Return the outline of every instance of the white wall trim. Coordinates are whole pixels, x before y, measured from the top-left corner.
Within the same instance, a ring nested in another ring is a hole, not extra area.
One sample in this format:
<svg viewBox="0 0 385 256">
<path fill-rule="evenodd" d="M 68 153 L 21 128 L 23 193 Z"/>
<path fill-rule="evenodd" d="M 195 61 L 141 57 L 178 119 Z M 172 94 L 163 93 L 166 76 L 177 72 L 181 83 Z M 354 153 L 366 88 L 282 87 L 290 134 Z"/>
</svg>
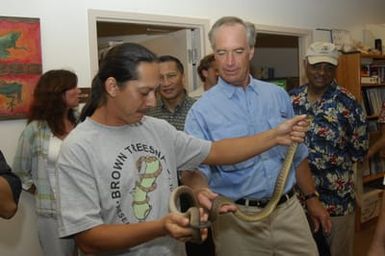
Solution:
<svg viewBox="0 0 385 256">
<path fill-rule="evenodd" d="M 200 32 L 200 42 L 201 56 L 208 54 L 206 45 L 209 45 L 207 34 L 209 30 L 209 19 L 203 19 L 172 16 L 159 15 L 139 13 L 123 12 L 89 9 L 88 12 L 90 55 L 90 62 L 91 78 L 97 73 L 98 67 L 97 33 L 96 22 L 99 21 L 106 21 L 126 23 L 161 25 L 170 26 L 192 28 L 198 28 Z"/>
</svg>

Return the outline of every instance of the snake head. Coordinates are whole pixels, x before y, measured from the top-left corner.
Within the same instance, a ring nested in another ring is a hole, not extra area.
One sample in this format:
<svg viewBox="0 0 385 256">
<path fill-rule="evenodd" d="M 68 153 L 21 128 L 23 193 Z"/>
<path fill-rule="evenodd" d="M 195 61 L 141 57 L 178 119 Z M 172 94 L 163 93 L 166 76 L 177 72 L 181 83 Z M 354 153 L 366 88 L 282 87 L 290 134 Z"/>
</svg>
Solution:
<svg viewBox="0 0 385 256">
<path fill-rule="evenodd" d="M 201 229 L 203 228 L 207 228 L 211 226 L 211 222 L 207 221 L 205 222 L 201 222 L 200 217 L 200 213 L 199 208 L 195 207 L 190 207 L 186 213 L 190 220 L 190 227 L 193 229 L 191 242 L 199 244 L 203 242 L 201 234 Z"/>
<path fill-rule="evenodd" d="M 212 222 L 216 221 L 219 215 L 219 214 L 231 212 L 235 212 L 239 209 L 238 208 L 231 199 L 227 198 L 223 196 L 218 196 L 213 200 L 209 218 L 211 222 Z"/>
<path fill-rule="evenodd" d="M 169 201 L 169 211 L 181 214 L 188 218 L 189 218 L 189 223 L 192 230 L 192 237 L 191 242 L 197 243 L 201 243 L 203 242 L 201 234 L 201 229 L 210 226 L 209 222 L 201 223 L 201 214 L 198 202 L 191 188 L 187 186 L 179 186 L 172 192 Z M 189 207 L 187 211 L 183 212 L 180 211 L 178 205 L 182 196 L 185 196 L 184 199 L 189 202 Z"/>
</svg>

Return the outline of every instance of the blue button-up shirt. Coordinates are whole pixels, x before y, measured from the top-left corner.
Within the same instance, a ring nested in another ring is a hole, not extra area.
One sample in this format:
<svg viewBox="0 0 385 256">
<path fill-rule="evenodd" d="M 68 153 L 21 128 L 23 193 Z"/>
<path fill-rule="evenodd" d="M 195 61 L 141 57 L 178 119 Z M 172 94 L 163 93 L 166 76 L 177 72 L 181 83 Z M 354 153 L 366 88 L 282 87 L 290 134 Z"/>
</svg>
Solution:
<svg viewBox="0 0 385 256">
<path fill-rule="evenodd" d="M 248 136 L 265 131 L 274 127 L 286 119 L 293 117 L 294 113 L 289 96 L 283 89 L 275 85 L 250 78 L 250 84 L 245 88 L 232 86 L 219 78 L 218 84 L 204 94 L 191 108 L 186 119 L 185 131 L 197 137 L 213 141 L 217 141 L 226 138 Z M 210 188 L 214 191 L 235 200 L 241 198 L 248 198 L 257 199 L 270 198 L 273 192 L 275 183 L 287 151 L 287 146 L 277 146 L 255 157 L 234 165 L 208 166 L 201 166 L 201 171 L 208 177 Z M 298 148 L 294 162 L 294 166 L 298 166 L 301 161 L 307 156 L 307 149 L 302 143 Z M 293 166 L 286 184 L 285 192 L 289 191 L 295 183 L 295 172 Z M 233 148 L 235 153 L 238 149 Z"/>
</svg>

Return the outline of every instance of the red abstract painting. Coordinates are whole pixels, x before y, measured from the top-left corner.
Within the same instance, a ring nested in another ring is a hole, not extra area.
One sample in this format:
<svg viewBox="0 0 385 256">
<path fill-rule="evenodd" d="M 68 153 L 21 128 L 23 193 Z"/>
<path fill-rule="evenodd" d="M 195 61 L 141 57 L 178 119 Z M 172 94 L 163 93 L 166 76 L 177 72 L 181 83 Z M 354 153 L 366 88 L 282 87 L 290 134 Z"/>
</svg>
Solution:
<svg viewBox="0 0 385 256">
<path fill-rule="evenodd" d="M 38 18 L 0 17 L 0 120 L 25 118 L 29 108 L 35 86 L 42 73 L 41 40 L 40 37 L 40 22 Z"/>
</svg>

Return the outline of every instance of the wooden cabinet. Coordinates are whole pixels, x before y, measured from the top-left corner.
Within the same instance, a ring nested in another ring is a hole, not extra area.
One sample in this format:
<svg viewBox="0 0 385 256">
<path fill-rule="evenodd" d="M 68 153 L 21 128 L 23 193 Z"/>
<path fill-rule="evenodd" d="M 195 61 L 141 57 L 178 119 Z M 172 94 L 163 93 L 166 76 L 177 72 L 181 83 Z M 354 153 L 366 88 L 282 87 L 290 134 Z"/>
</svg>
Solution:
<svg viewBox="0 0 385 256">
<path fill-rule="evenodd" d="M 381 132 L 377 124 L 378 116 L 383 102 L 385 102 L 385 55 L 365 55 L 358 53 L 347 53 L 340 56 L 336 75 L 337 83 L 350 91 L 357 99 L 361 104 L 367 114 L 369 129 L 369 139 L 372 143 L 379 138 Z M 357 173 L 360 177 L 356 178 L 358 182 L 357 186 L 361 188 L 361 195 L 358 195 L 359 200 L 361 200 L 360 208 L 358 206 L 356 227 L 359 231 L 365 219 L 363 215 L 367 209 L 364 208 L 368 206 L 368 198 L 373 191 L 368 192 L 369 183 L 376 181 L 380 185 L 385 173 L 385 158 L 377 157 L 368 163 L 362 165 L 358 165 L 358 169 Z M 372 204 L 376 211 L 380 205 Z M 373 202 L 382 200 L 374 198 Z M 371 221 L 375 220 L 372 217 Z"/>
<path fill-rule="evenodd" d="M 336 77 L 338 84 L 346 88 L 356 97 L 358 101 L 362 102 L 361 92 L 360 73 L 360 63 L 361 55 L 358 53 L 354 53 L 350 54 L 342 54 L 339 59 L 339 63 L 337 69 Z"/>
</svg>

